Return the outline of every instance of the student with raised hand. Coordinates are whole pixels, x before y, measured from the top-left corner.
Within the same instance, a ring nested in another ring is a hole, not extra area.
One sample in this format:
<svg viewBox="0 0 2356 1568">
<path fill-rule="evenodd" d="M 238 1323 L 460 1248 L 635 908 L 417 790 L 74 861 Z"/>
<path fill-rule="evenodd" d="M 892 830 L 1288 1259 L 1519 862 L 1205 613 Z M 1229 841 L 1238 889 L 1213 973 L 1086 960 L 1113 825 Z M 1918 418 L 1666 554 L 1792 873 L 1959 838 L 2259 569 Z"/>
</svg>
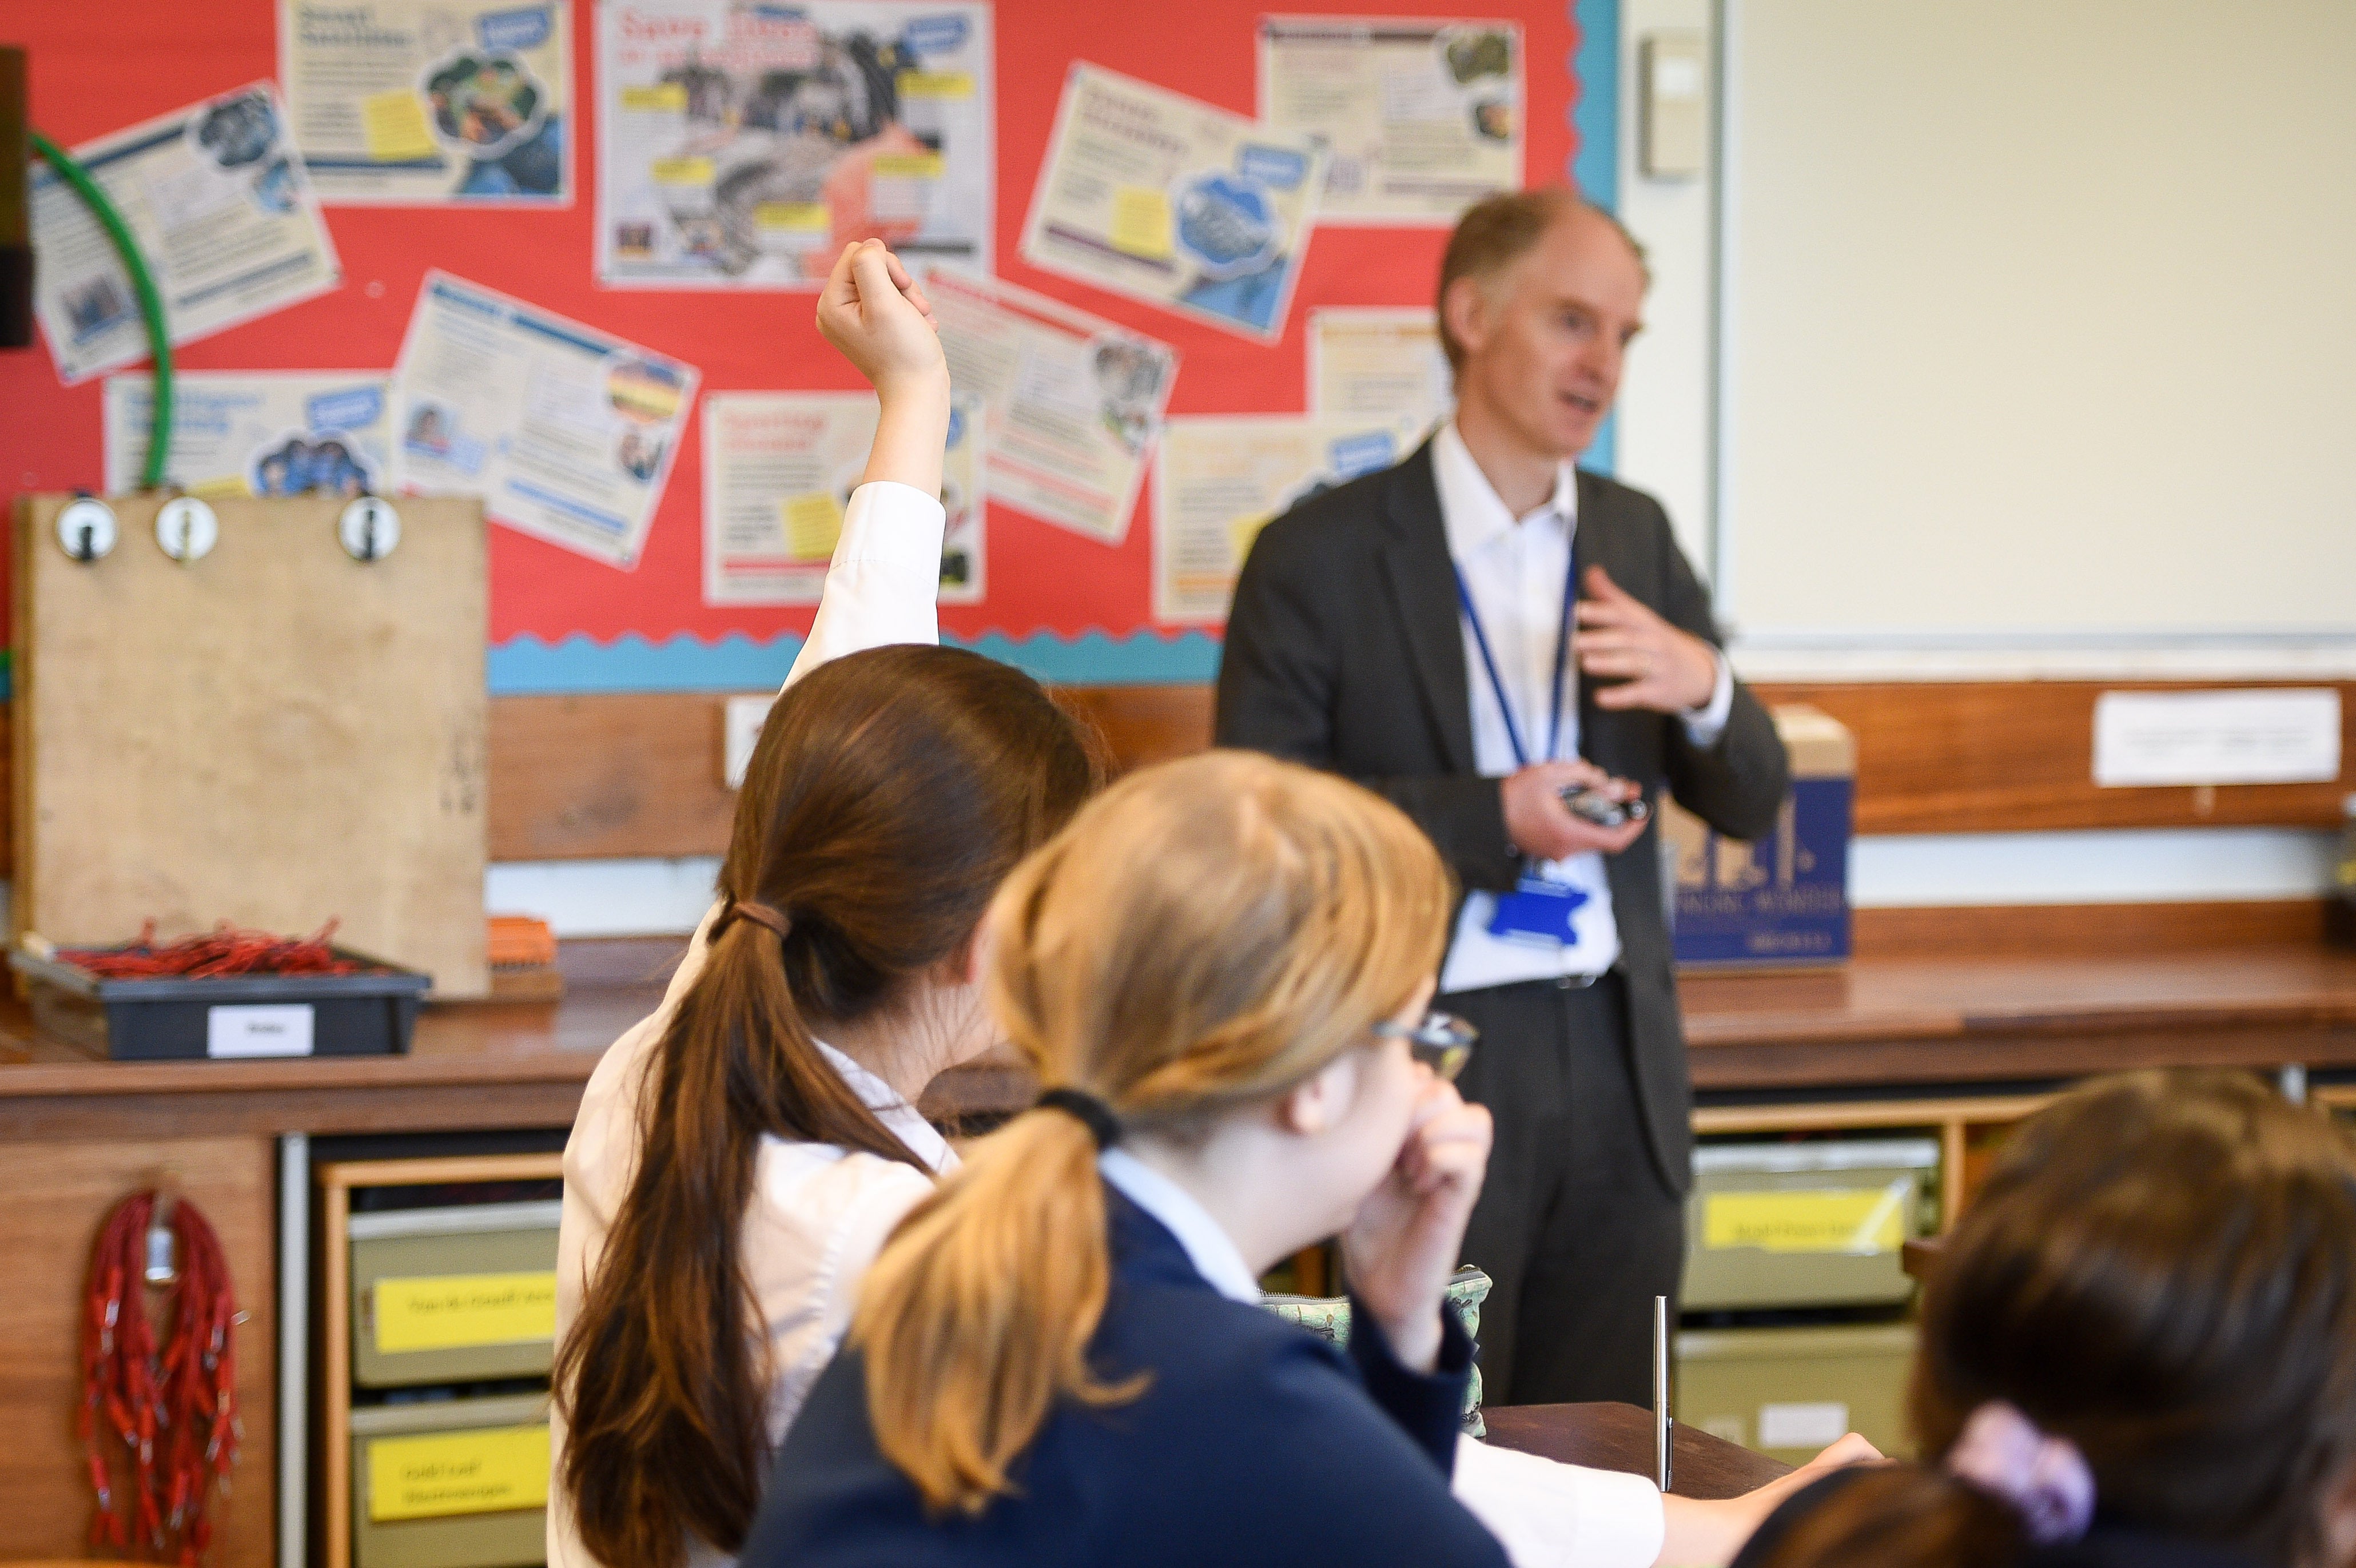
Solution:
<svg viewBox="0 0 2356 1568">
<path fill-rule="evenodd" d="M 1101 773 L 1081 736 L 1029 676 L 975 654 L 932 646 L 942 526 L 937 493 L 948 417 L 948 377 L 921 294 L 879 242 L 848 247 L 819 297 L 819 326 L 878 389 L 882 417 L 863 483 L 853 495 L 811 635 L 760 738 L 741 795 L 720 892 L 659 1009 L 616 1042 L 594 1073 L 566 1150 L 548 1550 L 552 1564 L 660 1568 L 734 1552 L 753 1518 L 770 1453 L 840 1334 L 868 1259 L 953 1156 L 912 1104 L 934 1074 L 991 1043 L 974 983 L 973 931 L 998 881 L 1097 788 Z"/>
<path fill-rule="evenodd" d="M 1910 1410 L 1925 1464 L 1854 1471 L 1810 1485 L 1772 1515 L 1737 1560 L 1739 1568 L 2337 1568 L 2356 1560 L 2356 1151 L 2320 1113 L 2287 1103 L 2254 1078 L 2225 1072 L 2146 1072 L 2096 1080 L 2068 1094 L 2018 1132 L 1947 1242 L 1925 1291 Z"/>
</svg>

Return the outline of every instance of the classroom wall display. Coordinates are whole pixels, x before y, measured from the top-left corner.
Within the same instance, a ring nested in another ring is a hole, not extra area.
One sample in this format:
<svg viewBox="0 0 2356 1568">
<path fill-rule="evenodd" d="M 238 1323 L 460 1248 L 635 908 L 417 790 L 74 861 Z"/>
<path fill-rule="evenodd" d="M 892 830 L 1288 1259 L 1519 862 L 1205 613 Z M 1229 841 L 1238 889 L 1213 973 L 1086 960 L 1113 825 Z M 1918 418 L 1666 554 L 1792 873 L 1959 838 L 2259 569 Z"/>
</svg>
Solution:
<svg viewBox="0 0 2356 1568">
<path fill-rule="evenodd" d="M 991 257 L 994 94 L 990 5 L 894 0 L 815 0 L 788 7 L 723 0 L 621 0 L 598 7 L 600 119 L 596 155 L 598 274 L 608 284 L 656 287 L 817 287 L 844 242 L 882 237 L 915 263 L 948 261 L 988 271 Z"/>
<path fill-rule="evenodd" d="M 325 201 L 403 205 L 569 204 L 572 188 L 566 137 L 573 90 L 569 0 L 280 0 L 279 70 L 287 92 L 295 137 Z"/>
<path fill-rule="evenodd" d="M 782 678 L 810 620 L 808 603 L 708 602 L 704 393 L 859 392 L 860 378 L 817 333 L 809 292 L 789 287 L 618 286 L 600 280 L 595 157 L 608 90 L 595 59 L 604 15 L 656 0 L 573 1 L 552 11 L 568 46 L 560 148 L 573 202 L 467 199 L 403 207 L 330 201 L 324 220 L 342 273 L 339 285 L 188 343 L 179 357 L 186 371 L 234 373 L 392 369 L 430 269 L 700 373 L 667 454 L 670 467 L 627 567 L 509 525 L 490 529 L 489 676 L 494 692 L 756 690 Z M 1309 412 L 1309 320 L 1321 309 L 1428 306 L 1445 231 L 1428 224 L 1312 225 L 1292 269 L 1291 297 L 1269 338 L 1026 261 L 1020 243 L 1074 61 L 1248 119 L 1261 102 L 1259 17 L 1315 8 L 1206 0 L 1183 6 L 1074 5 L 1065 0 L 822 0 L 800 9 L 833 37 L 870 15 L 877 41 L 918 37 L 929 68 L 946 34 L 916 28 L 920 16 L 986 19 L 989 69 L 972 73 L 992 108 L 982 259 L 961 274 L 1024 291 L 1174 356 L 1162 413 L 1171 418 Z M 1205 680 L 1216 667 L 1216 621 L 1163 619 L 1155 611 L 1156 489 L 1149 451 L 1122 527 L 1078 531 L 1007 484 L 1006 437 L 983 416 L 986 574 L 980 602 L 944 604 L 944 635 L 1055 680 L 1106 682 Z M 273 78 L 292 88 L 280 35 L 284 0 L 223 0 L 198 8 L 159 0 L 109 0 L 108 5 L 18 7 L 35 124 L 70 147 Z M 1613 0 L 1549 0 L 1502 10 L 1520 25 L 1526 177 L 1562 178 L 1578 156 L 1589 190 L 1609 200 L 1618 25 Z M 97 488 L 105 478 L 103 394 L 96 380 L 66 387 L 46 347 L 0 356 L 0 473 L 13 491 Z M 1335 17 L 1448 20 L 1429 0 L 1336 0 Z M 902 93 L 908 134 L 924 143 L 916 93 Z M 534 0 L 480 1 L 477 22 Z M 389 16 L 391 0 L 334 0 Z M 966 100 L 937 95 L 923 110 L 941 114 Z M 1464 16 L 1491 19 L 1501 8 L 1466 4 Z M 958 150 L 944 132 L 944 169 Z"/>
</svg>

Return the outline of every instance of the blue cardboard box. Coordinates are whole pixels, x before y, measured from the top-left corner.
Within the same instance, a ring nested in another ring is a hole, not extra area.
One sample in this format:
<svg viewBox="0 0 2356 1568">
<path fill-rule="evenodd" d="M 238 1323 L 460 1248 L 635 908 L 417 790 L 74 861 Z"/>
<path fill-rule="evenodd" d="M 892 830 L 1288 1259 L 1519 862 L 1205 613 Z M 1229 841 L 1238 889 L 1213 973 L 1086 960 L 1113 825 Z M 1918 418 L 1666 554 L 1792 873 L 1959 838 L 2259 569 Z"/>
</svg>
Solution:
<svg viewBox="0 0 2356 1568">
<path fill-rule="evenodd" d="M 1674 883 L 1670 895 L 1676 960 L 1681 967 L 1706 969 L 1822 966 L 1846 962 L 1851 952 L 1847 862 L 1854 819 L 1855 742 L 1846 726 L 1816 708 L 1793 704 L 1773 710 L 1773 716 L 1792 758 L 1794 785 L 1770 835 L 1753 843 L 1727 838 L 1672 804 L 1664 811 L 1665 851 Z"/>
</svg>

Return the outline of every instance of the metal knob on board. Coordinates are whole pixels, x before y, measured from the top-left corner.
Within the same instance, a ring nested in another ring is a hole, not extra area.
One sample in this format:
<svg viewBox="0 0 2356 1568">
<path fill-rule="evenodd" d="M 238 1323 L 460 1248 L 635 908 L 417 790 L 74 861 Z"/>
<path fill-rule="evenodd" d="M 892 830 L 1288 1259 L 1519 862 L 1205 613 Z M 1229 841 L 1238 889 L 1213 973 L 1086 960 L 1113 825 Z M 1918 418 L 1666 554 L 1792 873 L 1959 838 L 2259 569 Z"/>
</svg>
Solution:
<svg viewBox="0 0 2356 1568">
<path fill-rule="evenodd" d="M 219 542 L 219 520 L 208 503 L 195 497 L 182 496 L 166 502 L 156 513 L 155 530 L 158 544 L 168 556 L 186 564 L 208 555 Z"/>
<path fill-rule="evenodd" d="M 119 539 L 119 524 L 113 512 L 103 501 L 83 495 L 66 505 L 59 513 L 56 524 L 59 542 L 69 557 L 88 564 L 112 553 Z"/>
<path fill-rule="evenodd" d="M 382 498 L 366 495 L 353 499 L 341 512 L 338 521 L 338 536 L 343 547 L 356 561 L 370 563 L 392 553 L 401 539 L 401 522 L 397 510 Z"/>
</svg>

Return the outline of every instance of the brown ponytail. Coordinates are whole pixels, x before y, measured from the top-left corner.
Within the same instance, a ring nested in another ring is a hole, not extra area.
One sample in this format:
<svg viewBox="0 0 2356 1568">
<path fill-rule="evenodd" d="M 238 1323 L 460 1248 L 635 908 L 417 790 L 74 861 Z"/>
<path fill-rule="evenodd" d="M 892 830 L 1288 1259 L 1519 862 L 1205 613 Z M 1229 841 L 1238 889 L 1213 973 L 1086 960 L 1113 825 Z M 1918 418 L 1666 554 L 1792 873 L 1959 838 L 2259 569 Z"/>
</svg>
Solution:
<svg viewBox="0 0 2356 1568">
<path fill-rule="evenodd" d="M 990 998 L 996 1019 L 1046 1085 L 1076 1087 L 1107 1102 L 1129 1128 L 1181 1136 L 1232 1108 L 1280 1093 L 1366 1039 L 1370 1026 L 1399 1009 L 1439 962 L 1453 893 L 1431 844 L 1395 807 L 1342 779 L 1248 753 L 1216 752 L 1141 771 L 1108 791 L 1008 879 L 991 912 Z M 1035 1437 L 1058 1398 L 1098 1405 L 1134 1396 L 1142 1384 L 1098 1382 L 1086 1359 L 1109 1287 L 1105 1197 L 1087 1126 L 1062 1111 L 1033 1111 L 980 1142 L 954 1177 L 905 1222 L 870 1272 L 851 1333 L 863 1351 L 870 1412 L 880 1447 L 935 1509 L 977 1514 L 1009 1487 L 1008 1467 Z"/>
<path fill-rule="evenodd" d="M 723 898 L 777 911 L 783 935 L 754 918 L 717 924 L 703 963 L 653 1051 L 641 1094 L 638 1161 L 573 1326 L 560 1349 L 553 1382 L 569 1427 L 562 1475 L 584 1547 L 615 1568 L 677 1568 L 692 1535 L 726 1552 L 739 1550 L 757 1508 L 768 1455 L 766 1337 L 738 1250 L 762 1136 L 830 1144 L 924 1168 L 817 1051 L 825 1030 L 905 1006 L 920 976 L 954 958 L 969 940 L 993 890 L 1016 860 L 1058 828 L 1101 781 L 1101 768 L 1080 733 L 1027 675 L 970 653 L 920 645 L 867 650 L 825 664 L 787 690 L 773 711 L 753 757 L 719 884 Z"/>
</svg>

